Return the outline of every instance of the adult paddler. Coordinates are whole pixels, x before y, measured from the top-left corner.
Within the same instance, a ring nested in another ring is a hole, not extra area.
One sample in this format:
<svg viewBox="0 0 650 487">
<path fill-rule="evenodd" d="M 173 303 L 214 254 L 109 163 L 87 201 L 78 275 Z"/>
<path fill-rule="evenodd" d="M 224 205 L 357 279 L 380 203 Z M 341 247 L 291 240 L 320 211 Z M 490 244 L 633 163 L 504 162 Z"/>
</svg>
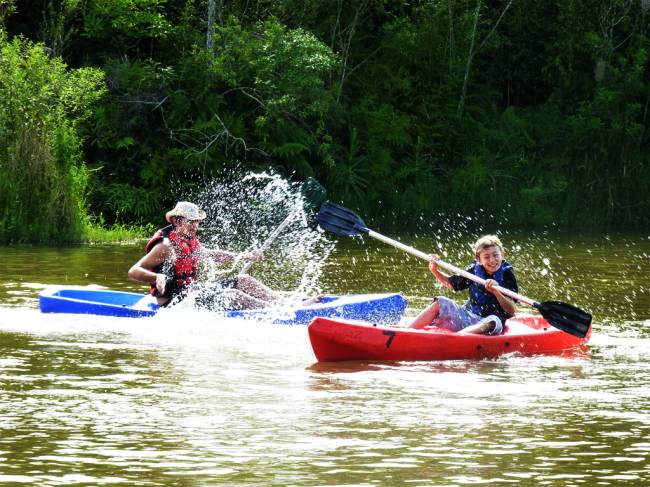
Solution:
<svg viewBox="0 0 650 487">
<path fill-rule="evenodd" d="M 181 299 L 186 295 L 191 284 L 197 281 L 200 259 L 209 258 L 218 263 L 229 263 L 237 259 L 254 262 L 262 259 L 262 254 L 258 252 L 236 253 L 219 249 L 210 249 L 201 245 L 197 236 L 197 231 L 201 221 L 206 218 L 206 213 L 195 204 L 180 200 L 172 210 L 167 212 L 165 218 L 170 225 L 158 230 L 145 246 L 145 255 L 128 270 L 129 277 L 137 281 L 150 284 L 152 295 L 156 297 L 159 305 L 164 306 Z M 243 274 L 232 278 L 225 279 L 214 286 L 213 291 L 225 297 L 229 308 L 256 308 L 265 307 L 282 300 L 280 295 L 256 279 L 248 275 Z"/>
</svg>

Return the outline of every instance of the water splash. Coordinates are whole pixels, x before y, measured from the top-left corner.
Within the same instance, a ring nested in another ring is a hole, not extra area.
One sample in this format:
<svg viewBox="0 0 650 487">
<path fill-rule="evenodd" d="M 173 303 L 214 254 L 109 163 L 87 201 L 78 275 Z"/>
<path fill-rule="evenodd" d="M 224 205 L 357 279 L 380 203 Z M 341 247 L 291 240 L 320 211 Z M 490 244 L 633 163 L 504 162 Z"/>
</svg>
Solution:
<svg viewBox="0 0 650 487">
<path fill-rule="evenodd" d="M 566 302 L 593 313 L 596 329 L 610 321 L 635 323 L 647 318 L 650 300 L 650 288 L 645 277 L 650 269 L 650 239 L 645 235 L 625 235 L 578 232 L 558 228 L 554 225 L 534 230 L 512 228 L 504 215 L 488 215 L 481 210 L 471 215 L 446 213 L 441 211 L 420 217 L 416 234 L 389 235 L 426 253 L 437 253 L 447 262 L 462 268 L 473 260 L 472 243 L 483 234 L 497 234 L 506 246 L 506 257 L 514 266 L 518 281 L 520 294 L 539 301 L 557 300 Z M 443 293 L 460 302 L 466 300 L 466 295 L 450 292 L 440 286 L 427 270 L 426 264 L 406 257 L 392 266 L 385 246 L 378 246 L 377 253 L 384 253 L 383 264 L 386 274 L 403 275 L 405 267 L 410 269 L 405 284 L 392 286 L 405 292 L 413 308 L 424 306 L 432 296 Z M 529 306 L 520 305 L 520 312 L 535 312 Z M 397 258 L 401 251 L 391 251 Z"/>
<path fill-rule="evenodd" d="M 265 259 L 252 265 L 248 272 L 273 289 L 288 291 L 296 295 L 318 294 L 322 292 L 319 282 L 323 266 L 334 246 L 321 229 L 316 227 L 308 202 L 301 192 L 301 184 L 289 181 L 273 173 L 263 172 L 228 177 L 208 182 L 198 194 L 188 196 L 206 211 L 208 215 L 201 228 L 199 236 L 203 246 L 237 252 L 253 251 L 259 249 L 278 226 L 291 216 L 290 223 L 272 242 L 264 252 Z M 237 260 L 226 266 L 208 262 L 203 270 L 204 281 L 209 285 L 238 274 L 245 263 Z"/>
</svg>

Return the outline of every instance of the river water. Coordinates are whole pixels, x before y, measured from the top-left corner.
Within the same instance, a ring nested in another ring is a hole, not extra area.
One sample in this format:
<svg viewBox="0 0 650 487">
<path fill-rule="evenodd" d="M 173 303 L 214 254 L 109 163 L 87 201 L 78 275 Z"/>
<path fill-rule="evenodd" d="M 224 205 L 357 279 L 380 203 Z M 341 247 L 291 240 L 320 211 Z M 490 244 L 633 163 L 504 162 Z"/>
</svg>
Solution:
<svg viewBox="0 0 650 487">
<path fill-rule="evenodd" d="M 3 247 L 0 271 L 0 485 L 445 485 L 648 485 L 650 481 L 650 261 L 650 235 L 554 235 L 509 233 L 505 239 L 524 295 L 540 300 L 559 299 L 593 312 L 594 330 L 588 353 L 571 357 L 503 357 L 496 360 L 439 362 L 315 364 L 305 327 L 225 320 L 205 311 L 168 309 L 151 318 L 134 319 L 40 314 L 36 293 L 48 284 L 95 285 L 114 289 L 145 290 L 127 279 L 126 270 L 141 254 L 141 245 L 84 246 L 71 248 Z M 434 285 L 424 263 L 373 241 L 341 240 L 323 268 L 320 287 L 331 293 L 402 291 L 409 300 L 409 318 L 443 289 Z M 470 256 L 468 240 L 405 236 L 402 241 L 425 251 L 439 253 L 451 264 L 464 265 Z M 282 274 L 260 263 L 250 271 L 282 287 Z"/>
</svg>

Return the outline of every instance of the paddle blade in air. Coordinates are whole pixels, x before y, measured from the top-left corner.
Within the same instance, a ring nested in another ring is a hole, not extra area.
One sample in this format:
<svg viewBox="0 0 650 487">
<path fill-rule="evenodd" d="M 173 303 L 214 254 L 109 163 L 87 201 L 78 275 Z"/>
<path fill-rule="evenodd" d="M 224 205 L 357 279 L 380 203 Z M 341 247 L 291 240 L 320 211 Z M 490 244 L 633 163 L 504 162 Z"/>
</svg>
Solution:
<svg viewBox="0 0 650 487">
<path fill-rule="evenodd" d="M 588 332 L 592 321 L 592 315 L 572 305 L 557 301 L 546 301 L 548 302 L 539 303 L 535 305 L 545 319 L 553 326 L 564 331 L 580 338 L 584 338 Z"/>
<path fill-rule="evenodd" d="M 316 211 L 316 210 L 325 200 L 327 195 L 326 189 L 314 178 L 310 177 L 301 185 L 301 192 L 304 202 L 304 206 L 306 210 Z"/>
<path fill-rule="evenodd" d="M 320 226 L 324 229 L 343 236 L 356 236 L 362 234 L 367 234 L 369 230 L 359 216 L 353 212 L 342 206 L 326 201 L 321 207 L 316 218 Z"/>
</svg>

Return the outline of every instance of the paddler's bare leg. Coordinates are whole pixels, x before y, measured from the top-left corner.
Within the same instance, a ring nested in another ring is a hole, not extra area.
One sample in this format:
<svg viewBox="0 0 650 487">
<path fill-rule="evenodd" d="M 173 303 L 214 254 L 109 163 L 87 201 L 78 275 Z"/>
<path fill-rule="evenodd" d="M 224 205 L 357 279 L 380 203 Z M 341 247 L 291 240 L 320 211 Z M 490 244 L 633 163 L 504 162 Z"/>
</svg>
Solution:
<svg viewBox="0 0 650 487">
<path fill-rule="evenodd" d="M 436 298 L 432 304 L 419 313 L 413 321 L 409 326 L 409 328 L 421 329 L 427 326 L 431 325 L 434 319 L 438 317 L 440 310 L 440 304 Z"/>
<path fill-rule="evenodd" d="M 282 296 L 258 280 L 246 274 L 237 276 L 237 284 L 235 289 L 239 290 L 251 297 L 260 301 L 264 301 L 266 305 L 283 301 Z"/>
</svg>

